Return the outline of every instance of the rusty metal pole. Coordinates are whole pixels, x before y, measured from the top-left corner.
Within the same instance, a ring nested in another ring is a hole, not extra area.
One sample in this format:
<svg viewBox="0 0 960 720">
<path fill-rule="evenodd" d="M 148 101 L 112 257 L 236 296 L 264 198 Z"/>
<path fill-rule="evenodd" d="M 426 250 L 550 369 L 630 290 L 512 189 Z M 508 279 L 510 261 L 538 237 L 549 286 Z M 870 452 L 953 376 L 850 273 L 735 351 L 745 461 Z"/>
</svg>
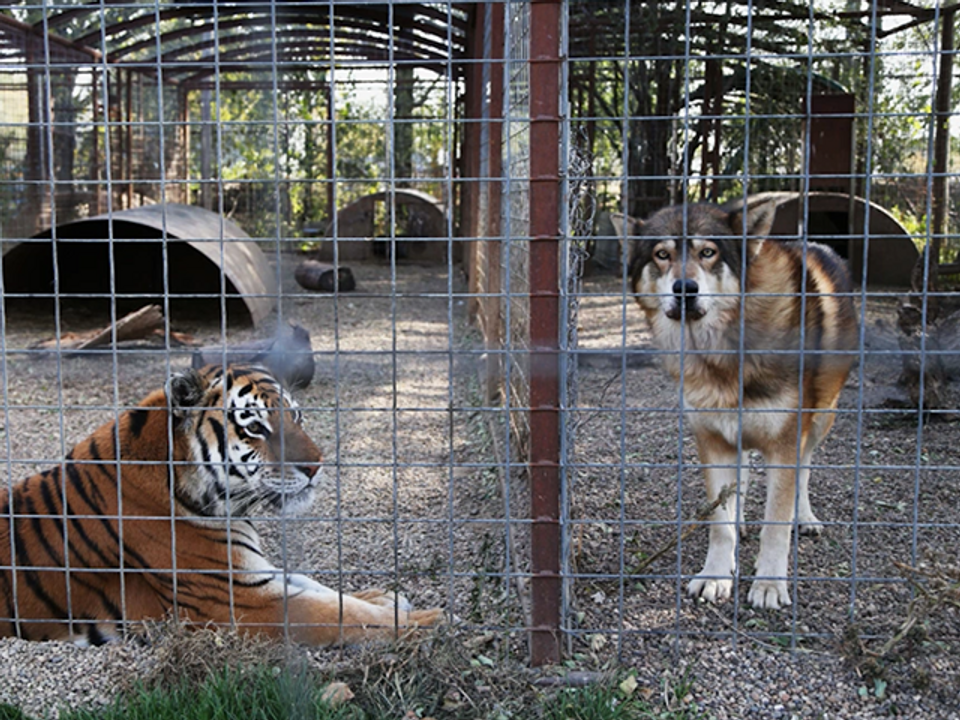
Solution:
<svg viewBox="0 0 960 720">
<path fill-rule="evenodd" d="M 536 666 L 558 662 L 560 658 L 560 498 L 559 325 L 560 309 L 559 286 L 559 245 L 561 184 L 559 171 L 560 111 L 560 0 L 532 0 L 530 8 L 530 256 L 529 261 L 530 313 L 530 420 L 531 546 L 531 663 Z"/>
<path fill-rule="evenodd" d="M 488 114 L 485 122 L 488 132 L 488 142 L 483 151 L 487 153 L 488 166 L 487 175 L 487 210 L 482 231 L 485 238 L 482 242 L 483 272 L 481 291 L 485 293 L 481 306 L 485 347 L 488 351 L 484 370 L 485 402 L 492 405 L 500 399 L 503 388 L 503 357 L 499 351 L 503 348 L 506 331 L 499 293 L 504 286 L 502 261 L 503 251 L 502 193 L 504 184 L 499 180 L 503 175 L 504 93 L 495 91 L 490 94 Z M 505 11 L 502 3 L 495 3 L 489 8 L 490 18 L 489 64 L 489 87 L 499 89 L 503 88 L 504 70 Z"/>
<path fill-rule="evenodd" d="M 327 111 L 328 121 L 326 126 L 327 134 L 326 175 L 326 195 L 328 216 L 327 221 L 333 227 L 336 213 L 335 201 L 336 195 L 335 182 L 336 168 L 334 159 L 336 155 L 334 122 L 336 118 L 335 101 L 335 83 L 331 80 L 328 84 L 327 101 Z M 332 69 L 328 79 L 333 75 Z"/>
<path fill-rule="evenodd" d="M 952 87 L 955 41 L 955 30 L 956 6 L 948 10 L 944 10 L 941 19 L 941 42 L 934 112 L 934 136 L 932 192 L 932 220 L 930 226 L 930 271 L 931 281 L 935 289 L 943 239 L 947 232 L 947 221 L 949 202 L 947 187 L 947 174 L 949 162 L 949 152 Z"/>
<path fill-rule="evenodd" d="M 481 134 L 480 122 L 482 117 L 483 91 L 483 63 L 475 62 L 466 67 L 464 89 L 464 115 L 467 121 L 460 137 L 462 149 L 459 178 L 467 179 L 460 192 L 460 221 L 461 235 L 471 239 L 463 255 L 463 263 L 468 279 L 468 296 L 467 312 L 469 320 L 483 326 L 481 307 L 481 273 L 479 269 L 480 243 L 474 239 L 480 235 L 479 205 L 480 201 Z M 467 57 L 473 60 L 484 59 L 483 31 L 487 6 L 477 2 L 470 9 L 470 28 L 467 38 Z"/>
</svg>

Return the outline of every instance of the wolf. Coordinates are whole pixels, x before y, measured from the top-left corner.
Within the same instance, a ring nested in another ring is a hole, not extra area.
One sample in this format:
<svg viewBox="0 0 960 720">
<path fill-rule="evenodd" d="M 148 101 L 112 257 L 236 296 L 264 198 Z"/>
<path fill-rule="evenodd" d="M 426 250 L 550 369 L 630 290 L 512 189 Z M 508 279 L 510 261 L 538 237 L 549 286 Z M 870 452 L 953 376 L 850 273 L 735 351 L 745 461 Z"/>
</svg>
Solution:
<svg viewBox="0 0 960 720">
<path fill-rule="evenodd" d="M 763 197 L 733 207 L 702 203 L 666 207 L 642 221 L 620 215 L 632 240 L 628 271 L 635 299 L 644 312 L 656 344 L 664 351 L 666 369 L 682 387 L 682 400 L 688 425 L 692 428 L 705 477 L 708 502 L 715 503 L 727 487 L 728 496 L 712 513 L 706 564 L 687 586 L 690 594 L 716 603 L 731 597 L 736 564 L 736 525 L 744 532 L 743 499 L 749 480 L 745 451 L 756 450 L 763 454 L 768 468 L 768 486 L 755 575 L 747 600 L 757 608 L 777 609 L 792 604 L 787 582 L 791 532 L 795 519 L 802 534 L 819 534 L 823 527 L 811 508 L 808 486 L 812 453 L 832 427 L 840 393 L 854 360 L 858 334 L 850 275 L 843 259 L 828 246 L 802 240 L 786 241 L 768 239 L 776 213 L 776 203 Z"/>
</svg>

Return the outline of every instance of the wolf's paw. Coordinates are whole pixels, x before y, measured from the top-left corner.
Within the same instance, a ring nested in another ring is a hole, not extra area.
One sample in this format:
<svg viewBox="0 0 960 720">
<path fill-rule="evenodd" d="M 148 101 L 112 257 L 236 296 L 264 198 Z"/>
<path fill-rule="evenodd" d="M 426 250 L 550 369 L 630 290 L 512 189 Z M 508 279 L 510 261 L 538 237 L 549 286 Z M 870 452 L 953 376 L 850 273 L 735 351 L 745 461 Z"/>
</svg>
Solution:
<svg viewBox="0 0 960 720">
<path fill-rule="evenodd" d="M 824 529 L 824 525 L 815 517 L 811 516 L 811 519 L 800 519 L 799 528 L 799 533 L 806 536 L 819 537 L 822 533 Z"/>
<path fill-rule="evenodd" d="M 377 588 L 371 588 L 351 594 L 356 598 L 372 604 L 387 607 L 397 607 L 402 611 L 408 611 L 412 609 L 411 603 L 403 596 Z"/>
<path fill-rule="evenodd" d="M 712 603 L 719 603 L 725 601 L 731 596 L 733 583 L 732 579 L 720 579 L 716 577 L 707 577 L 714 574 L 703 571 L 691 580 L 688 586 L 688 591 L 691 596 L 696 597 L 701 597 Z"/>
<path fill-rule="evenodd" d="M 751 587 L 748 597 L 749 602 L 757 609 L 778 609 L 792 605 L 788 590 L 787 582 L 783 580 L 755 580 Z"/>
</svg>

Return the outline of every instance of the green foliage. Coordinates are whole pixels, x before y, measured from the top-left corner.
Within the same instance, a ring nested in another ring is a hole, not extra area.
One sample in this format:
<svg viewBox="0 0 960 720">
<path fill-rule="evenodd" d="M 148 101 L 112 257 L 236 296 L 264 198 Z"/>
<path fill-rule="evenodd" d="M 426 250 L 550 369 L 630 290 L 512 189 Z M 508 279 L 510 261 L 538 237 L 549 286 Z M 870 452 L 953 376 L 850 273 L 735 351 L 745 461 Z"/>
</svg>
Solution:
<svg viewBox="0 0 960 720">
<path fill-rule="evenodd" d="M 929 165 L 937 29 L 928 22 L 871 41 L 870 18 L 840 13 L 847 8 L 840 2 L 819 6 L 814 20 L 808 0 L 783 0 L 751 8 L 740 2 L 691 4 L 684 2 L 605 4 L 576 0 L 571 3 L 571 25 L 588 24 L 595 32 L 571 37 L 571 100 L 573 120 L 590 140 L 582 152 L 591 158 L 591 174 L 600 177 L 594 190 L 600 207 L 621 211 L 626 197 L 630 213 L 641 217 L 667 203 L 689 198 L 721 201 L 743 194 L 745 178 L 749 178 L 748 192 L 802 189 L 806 155 L 804 122 L 807 97 L 819 94 L 850 93 L 855 97 L 856 126 L 855 171 L 874 176 L 871 198 L 885 207 L 899 206 L 914 225 L 922 220 L 926 188 L 919 180 Z M 960 228 L 960 214 L 951 213 L 951 228 Z M 960 163 L 960 151 L 953 152 L 950 171 Z M 953 93 L 960 99 L 960 85 L 955 83 Z M 875 54 L 864 53 L 874 41 Z"/>
<path fill-rule="evenodd" d="M 0 704 L 0 720 L 29 720 L 29 718 L 21 712 L 18 708 L 5 704 Z"/>
<path fill-rule="evenodd" d="M 62 720 L 204 720 L 215 718 L 254 720 L 285 720 L 289 718 L 324 720 L 362 720 L 363 715 L 350 706 L 332 707 L 321 699 L 322 690 L 311 679 L 298 674 L 272 671 L 269 667 L 244 672 L 228 670 L 217 676 L 213 676 L 197 688 L 184 685 L 169 691 L 157 690 L 142 690 L 102 710 L 74 710 L 60 713 Z"/>
<path fill-rule="evenodd" d="M 923 250 L 927 243 L 928 237 L 928 225 L 926 213 L 916 211 L 895 205 L 887 208 L 890 212 L 904 228 L 919 251 Z M 960 235 L 955 234 L 944 237 L 941 245 L 939 263 L 955 263 L 960 257 Z"/>
<path fill-rule="evenodd" d="M 639 717 L 637 703 L 629 701 L 624 702 L 617 692 L 607 687 L 586 687 L 561 690 L 557 695 L 545 704 L 545 717 L 549 720 L 616 720 Z"/>
<path fill-rule="evenodd" d="M 430 74 L 414 78 L 409 122 L 394 125 L 397 131 L 405 127 L 410 146 L 405 153 L 411 167 L 401 170 L 390 154 L 391 142 L 386 71 L 338 71 L 331 128 L 329 97 L 314 90 L 289 90 L 275 96 L 270 88 L 256 86 L 257 75 L 232 73 L 228 80 L 247 80 L 248 89 L 221 89 L 219 95 L 196 92 L 189 94 L 189 116 L 194 123 L 204 117 L 204 102 L 213 125 L 205 139 L 202 128 L 193 127 L 190 134 L 190 178 L 203 178 L 203 145 L 211 147 L 211 176 L 222 188 L 224 209 L 253 236 L 270 238 L 295 234 L 306 225 L 321 226 L 330 219 L 329 197 L 334 196 L 338 208 L 386 187 L 384 181 L 391 177 L 432 178 L 447 176 L 445 160 L 453 128 L 447 120 L 446 101 L 442 85 L 430 84 Z M 307 87 L 323 83 L 326 71 L 317 69 L 285 73 L 284 79 Z M 418 188 L 443 198 L 443 182 L 417 182 Z M 190 192 L 199 197 L 200 183 L 193 183 Z"/>
<path fill-rule="evenodd" d="M 583 688 L 575 688 L 563 689 L 545 703 L 545 720 L 626 720 L 631 718 L 652 717 L 647 708 L 637 701 L 625 698 L 614 688 L 603 686 L 591 686 Z"/>
<path fill-rule="evenodd" d="M 635 685 L 604 683 L 578 688 L 564 688 L 546 697 L 527 696 L 523 706 L 509 707 L 512 699 L 504 695 L 500 709 L 489 710 L 464 702 L 462 697 L 450 691 L 424 706 L 426 697 L 435 697 L 435 687 L 425 694 L 423 684 L 432 682 L 414 671 L 395 675 L 386 684 L 383 677 L 373 677 L 370 687 L 362 687 L 356 699 L 334 708 L 322 699 L 322 686 L 309 676 L 262 667 L 246 671 L 229 670 L 213 676 L 199 686 L 187 683 L 174 688 L 146 690 L 142 688 L 103 709 L 61 710 L 60 720 L 288 720 L 394 720 L 417 717 L 460 718 L 497 718 L 520 717 L 532 720 L 693 720 L 706 717 L 696 704 L 682 701 L 687 690 L 673 688 L 668 694 L 676 697 L 669 707 L 661 707 L 634 696 Z M 0 720 L 32 720 L 18 709 L 7 705 L 0 705 Z"/>
<path fill-rule="evenodd" d="M 684 681 L 664 693 L 670 700 L 667 707 L 660 707 L 635 696 L 636 680 L 629 675 L 621 684 L 596 684 L 581 688 L 565 688 L 544 702 L 544 720 L 694 720 L 705 716 L 695 703 L 685 702 L 691 688 Z"/>
</svg>

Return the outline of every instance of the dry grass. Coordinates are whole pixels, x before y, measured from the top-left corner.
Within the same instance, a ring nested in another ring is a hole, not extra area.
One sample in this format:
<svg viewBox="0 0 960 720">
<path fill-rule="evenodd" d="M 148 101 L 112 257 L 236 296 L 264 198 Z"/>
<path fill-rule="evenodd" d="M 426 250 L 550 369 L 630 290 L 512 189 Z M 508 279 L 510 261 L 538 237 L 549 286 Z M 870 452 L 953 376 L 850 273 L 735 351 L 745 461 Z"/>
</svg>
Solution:
<svg viewBox="0 0 960 720">
<path fill-rule="evenodd" d="M 543 695 L 531 682 L 536 676 L 515 659 L 484 655 L 490 651 L 488 640 L 466 638 L 443 628 L 422 641 L 319 651 L 260 637 L 253 637 L 222 629 L 186 629 L 171 622 L 149 625 L 137 640 L 146 644 L 155 661 L 148 675 L 134 681 L 149 689 L 171 691 L 198 687 L 228 669 L 241 673 L 257 673 L 266 668 L 296 676 L 305 683 L 320 686 L 333 682 L 344 684 L 355 696 L 348 703 L 365 713 L 357 717 L 382 718 L 430 717 L 459 718 L 496 717 L 497 711 L 531 713 Z"/>
<path fill-rule="evenodd" d="M 132 641 L 146 645 L 154 662 L 149 673 L 130 680 L 148 689 L 172 690 L 178 688 L 196 688 L 225 669 L 242 670 L 261 667 L 299 670 L 305 666 L 305 652 L 298 648 L 263 636 L 255 636 L 233 630 L 213 627 L 202 628 L 190 627 L 170 621 L 146 623 L 133 637 Z"/>
</svg>

